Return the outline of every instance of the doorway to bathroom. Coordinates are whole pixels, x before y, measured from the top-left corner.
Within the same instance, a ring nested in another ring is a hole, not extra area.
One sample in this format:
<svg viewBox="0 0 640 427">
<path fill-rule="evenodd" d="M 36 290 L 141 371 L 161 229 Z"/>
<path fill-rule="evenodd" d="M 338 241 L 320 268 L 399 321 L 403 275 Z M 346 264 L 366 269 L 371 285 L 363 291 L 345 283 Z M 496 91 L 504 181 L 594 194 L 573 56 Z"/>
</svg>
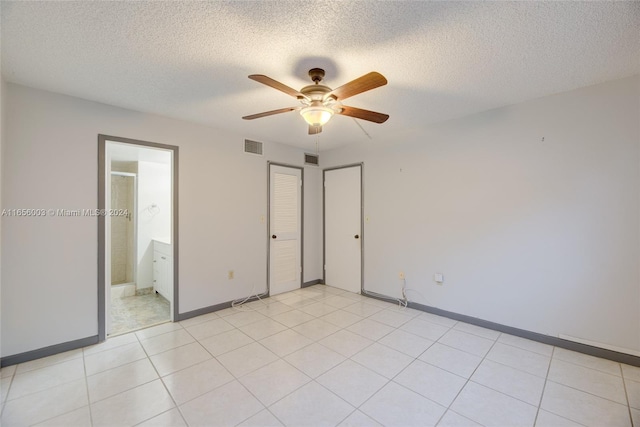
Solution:
<svg viewBox="0 0 640 427">
<path fill-rule="evenodd" d="M 174 320 L 177 309 L 177 156 L 177 147 L 121 138 L 99 135 L 99 209 L 106 214 L 99 217 L 99 340 Z"/>
</svg>

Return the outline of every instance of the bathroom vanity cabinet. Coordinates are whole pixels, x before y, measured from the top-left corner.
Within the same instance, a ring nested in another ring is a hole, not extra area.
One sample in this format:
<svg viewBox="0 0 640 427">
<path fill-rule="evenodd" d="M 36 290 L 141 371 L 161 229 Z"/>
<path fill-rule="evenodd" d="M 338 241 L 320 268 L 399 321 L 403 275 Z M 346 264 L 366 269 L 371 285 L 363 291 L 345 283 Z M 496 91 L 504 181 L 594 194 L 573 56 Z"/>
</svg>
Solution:
<svg viewBox="0 0 640 427">
<path fill-rule="evenodd" d="M 173 260 L 172 245 L 162 241 L 154 240 L 153 245 L 154 252 L 153 263 L 153 279 L 154 291 L 165 297 L 168 301 L 172 301 L 173 287 Z"/>
</svg>

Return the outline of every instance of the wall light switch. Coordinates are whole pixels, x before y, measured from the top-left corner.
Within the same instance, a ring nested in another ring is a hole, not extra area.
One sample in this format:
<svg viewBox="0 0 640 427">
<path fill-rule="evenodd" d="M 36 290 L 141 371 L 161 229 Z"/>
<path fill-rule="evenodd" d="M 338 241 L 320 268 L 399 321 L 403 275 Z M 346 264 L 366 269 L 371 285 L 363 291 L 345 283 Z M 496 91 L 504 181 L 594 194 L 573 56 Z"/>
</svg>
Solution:
<svg viewBox="0 0 640 427">
<path fill-rule="evenodd" d="M 230 280 L 234 279 L 234 272 L 233 270 L 229 270 L 228 273 L 228 279 Z"/>
<path fill-rule="evenodd" d="M 435 273 L 437 274 L 434 274 L 434 281 L 439 284 L 442 284 L 443 280 L 443 274 L 439 273 Z"/>
</svg>

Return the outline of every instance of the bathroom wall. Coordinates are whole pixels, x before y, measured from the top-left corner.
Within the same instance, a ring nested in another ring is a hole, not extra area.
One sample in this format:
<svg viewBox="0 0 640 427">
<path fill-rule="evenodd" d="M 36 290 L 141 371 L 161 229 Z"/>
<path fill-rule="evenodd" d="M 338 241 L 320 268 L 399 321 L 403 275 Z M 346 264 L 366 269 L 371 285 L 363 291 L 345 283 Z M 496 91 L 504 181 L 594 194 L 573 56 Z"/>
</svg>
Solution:
<svg viewBox="0 0 640 427">
<path fill-rule="evenodd" d="M 137 208 L 138 222 L 137 257 L 137 289 L 153 287 L 153 239 L 160 240 L 171 244 L 172 216 L 172 200 L 171 187 L 172 183 L 171 158 L 171 153 L 166 152 L 166 164 L 143 161 L 138 162 L 138 204 Z"/>
</svg>

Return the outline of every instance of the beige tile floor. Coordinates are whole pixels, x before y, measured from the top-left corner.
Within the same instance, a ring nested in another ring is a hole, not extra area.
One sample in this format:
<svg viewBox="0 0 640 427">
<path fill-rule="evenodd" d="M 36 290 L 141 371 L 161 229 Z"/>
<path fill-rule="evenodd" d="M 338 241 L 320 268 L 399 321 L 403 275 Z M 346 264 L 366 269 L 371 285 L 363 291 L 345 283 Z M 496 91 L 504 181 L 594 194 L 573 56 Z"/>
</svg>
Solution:
<svg viewBox="0 0 640 427">
<path fill-rule="evenodd" d="M 364 297 L 321 285 L 254 302 L 240 309 L 227 309 L 177 323 L 168 323 L 110 339 L 105 343 L 1 369 L 2 426 L 266 426 L 608 426 L 640 426 L 640 369 L 546 345 Z"/>
<path fill-rule="evenodd" d="M 112 295 L 111 304 L 111 335 L 118 335 L 123 333 L 137 330 L 146 327 L 170 320 L 170 305 L 169 301 L 159 294 L 154 292 L 148 294 L 123 297 Z"/>
</svg>

